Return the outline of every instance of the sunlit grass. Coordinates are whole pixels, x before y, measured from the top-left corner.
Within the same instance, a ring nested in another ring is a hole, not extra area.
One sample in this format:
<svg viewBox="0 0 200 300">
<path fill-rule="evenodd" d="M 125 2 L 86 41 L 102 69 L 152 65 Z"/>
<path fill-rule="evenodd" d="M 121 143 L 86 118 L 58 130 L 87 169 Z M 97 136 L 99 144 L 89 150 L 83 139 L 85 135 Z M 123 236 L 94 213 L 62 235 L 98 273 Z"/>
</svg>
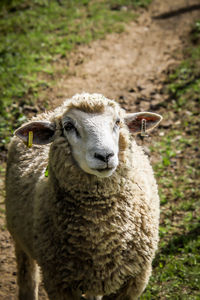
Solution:
<svg viewBox="0 0 200 300">
<path fill-rule="evenodd" d="M 199 63 L 200 59 L 200 46 L 197 44 L 185 50 L 185 59 L 180 65 L 169 77 L 166 87 L 171 100 L 162 104 L 166 110 L 163 118 L 170 119 L 172 110 L 175 116 L 172 119 L 172 124 L 170 128 L 158 142 L 152 146 L 151 151 L 160 154 L 160 162 L 154 166 L 156 176 L 158 181 L 161 204 L 160 243 L 159 249 L 153 264 L 154 268 L 150 282 L 141 300 L 164 299 L 184 299 L 199 300 L 200 274 L 200 193 L 199 189 L 200 183 L 200 160 L 198 157 L 200 147 L 199 140 L 199 123 L 200 79 Z M 195 37 L 200 36 L 199 26 L 195 32 Z"/>
</svg>

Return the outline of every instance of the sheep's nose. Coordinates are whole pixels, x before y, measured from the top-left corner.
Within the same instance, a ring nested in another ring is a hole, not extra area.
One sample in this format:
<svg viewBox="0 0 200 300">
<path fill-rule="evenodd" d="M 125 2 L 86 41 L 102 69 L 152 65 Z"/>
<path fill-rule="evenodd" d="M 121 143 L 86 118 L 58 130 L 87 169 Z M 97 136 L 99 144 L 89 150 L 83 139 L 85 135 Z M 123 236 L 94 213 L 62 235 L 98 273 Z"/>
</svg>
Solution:
<svg viewBox="0 0 200 300">
<path fill-rule="evenodd" d="M 114 156 L 114 152 L 107 153 L 104 155 L 103 155 L 99 153 L 97 153 L 95 152 L 94 156 L 95 158 L 100 160 L 104 162 L 108 162 L 111 157 Z"/>
</svg>

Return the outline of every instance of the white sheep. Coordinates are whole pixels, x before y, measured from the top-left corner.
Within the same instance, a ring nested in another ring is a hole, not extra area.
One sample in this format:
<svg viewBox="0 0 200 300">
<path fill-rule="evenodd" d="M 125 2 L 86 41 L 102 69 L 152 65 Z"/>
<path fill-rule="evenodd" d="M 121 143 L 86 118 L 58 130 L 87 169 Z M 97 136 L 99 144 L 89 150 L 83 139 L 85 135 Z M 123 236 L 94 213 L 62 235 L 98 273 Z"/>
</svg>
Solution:
<svg viewBox="0 0 200 300">
<path fill-rule="evenodd" d="M 152 169 L 147 158 L 142 151 L 141 147 L 137 146 L 131 134 L 140 132 L 142 127 L 148 131 L 157 125 L 161 119 L 160 115 L 148 112 L 127 114 L 115 101 L 110 100 L 99 94 L 88 94 L 84 93 L 67 100 L 59 107 L 48 114 L 44 113 L 23 126 L 16 131 L 9 148 L 6 183 L 6 199 L 7 221 L 8 228 L 14 238 L 18 270 L 19 300 L 38 300 L 39 265 L 42 271 L 45 289 L 50 300 L 76 300 L 80 299 L 127 300 L 133 300 L 139 297 L 147 284 L 151 271 L 151 264 L 158 244 L 159 202 L 157 188 Z M 25 145 L 31 137 L 30 132 L 33 133 L 33 147 L 29 148 Z M 44 175 L 48 165 L 48 177 Z"/>
</svg>

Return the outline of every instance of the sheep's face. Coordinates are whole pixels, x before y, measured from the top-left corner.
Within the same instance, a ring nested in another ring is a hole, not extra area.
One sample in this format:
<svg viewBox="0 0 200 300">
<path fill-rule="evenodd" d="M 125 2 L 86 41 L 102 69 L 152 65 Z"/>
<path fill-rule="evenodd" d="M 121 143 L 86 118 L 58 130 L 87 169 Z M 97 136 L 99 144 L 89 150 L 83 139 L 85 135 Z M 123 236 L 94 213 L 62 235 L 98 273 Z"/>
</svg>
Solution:
<svg viewBox="0 0 200 300">
<path fill-rule="evenodd" d="M 114 172 L 118 165 L 119 140 L 120 122 L 120 116 L 112 111 L 114 109 L 108 106 L 104 112 L 96 113 L 87 113 L 73 108 L 64 115 L 62 119 L 62 125 L 64 130 L 64 134 L 70 145 L 73 157 L 82 170 L 87 173 L 95 175 L 99 177 L 108 177 Z"/>
<path fill-rule="evenodd" d="M 99 177 L 109 177 L 117 168 L 121 151 L 124 151 L 128 144 L 125 137 L 128 137 L 128 130 L 132 133 L 144 133 L 158 125 L 162 118 L 160 115 L 149 112 L 144 112 L 127 114 L 121 109 L 117 103 L 98 94 L 83 94 L 76 95 L 69 101 L 68 101 L 56 111 L 52 122 L 48 121 L 33 121 L 23 126 L 16 130 L 15 134 L 25 142 L 29 144 L 30 132 L 32 136 L 31 143 L 35 144 L 44 145 L 50 143 L 59 137 L 62 131 L 71 148 L 71 152 L 74 159 L 79 166 L 84 172 L 95 175 Z M 59 129 L 61 124 L 62 130 Z M 126 133 L 123 134 L 124 129 Z M 64 107 L 65 109 L 63 114 Z"/>
</svg>

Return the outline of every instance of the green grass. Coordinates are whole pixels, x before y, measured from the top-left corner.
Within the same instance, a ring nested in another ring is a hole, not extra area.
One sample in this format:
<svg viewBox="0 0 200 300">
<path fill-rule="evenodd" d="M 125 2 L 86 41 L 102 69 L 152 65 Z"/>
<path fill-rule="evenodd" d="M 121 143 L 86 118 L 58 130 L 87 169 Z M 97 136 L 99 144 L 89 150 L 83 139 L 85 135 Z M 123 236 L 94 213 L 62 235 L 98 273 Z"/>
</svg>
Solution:
<svg viewBox="0 0 200 300">
<path fill-rule="evenodd" d="M 1 116 L 0 121 L 0 149 L 4 149 L 14 129 L 27 119 L 24 113 L 24 105 L 34 105 L 41 94 L 45 94 L 46 90 L 53 84 L 56 84 L 54 75 L 55 71 L 53 67 L 59 59 L 65 59 L 69 52 L 74 49 L 77 45 L 89 43 L 93 40 L 103 38 L 107 33 L 114 32 L 122 32 L 124 28 L 123 24 L 136 18 L 135 8 L 147 6 L 151 0 L 105 0 L 101 1 L 95 0 L 91 1 L 87 0 L 75 0 L 71 1 L 65 0 L 56 1 L 40 0 L 2 0 L 0 4 L 0 112 Z M 62 71 L 67 73 L 67 67 Z"/>
<path fill-rule="evenodd" d="M 200 76 L 200 33 L 199 26 L 200 22 L 197 22 L 192 32 L 192 42 L 195 34 L 195 45 L 192 46 L 185 50 L 185 59 L 176 70 L 173 71 L 166 83 L 166 91 L 169 95 L 169 100 L 162 104 L 165 109 L 164 118 L 173 120 L 172 124 L 168 131 L 164 131 L 164 136 L 152 147 L 151 151 L 160 156 L 160 161 L 154 167 L 160 189 L 161 209 L 160 242 L 159 249 L 154 261 L 153 267 L 153 273 L 149 285 L 140 300 L 167 299 L 173 300 L 184 299 L 195 300 L 200 299 L 200 194 L 199 185 L 200 187 L 199 128 Z"/>
</svg>

